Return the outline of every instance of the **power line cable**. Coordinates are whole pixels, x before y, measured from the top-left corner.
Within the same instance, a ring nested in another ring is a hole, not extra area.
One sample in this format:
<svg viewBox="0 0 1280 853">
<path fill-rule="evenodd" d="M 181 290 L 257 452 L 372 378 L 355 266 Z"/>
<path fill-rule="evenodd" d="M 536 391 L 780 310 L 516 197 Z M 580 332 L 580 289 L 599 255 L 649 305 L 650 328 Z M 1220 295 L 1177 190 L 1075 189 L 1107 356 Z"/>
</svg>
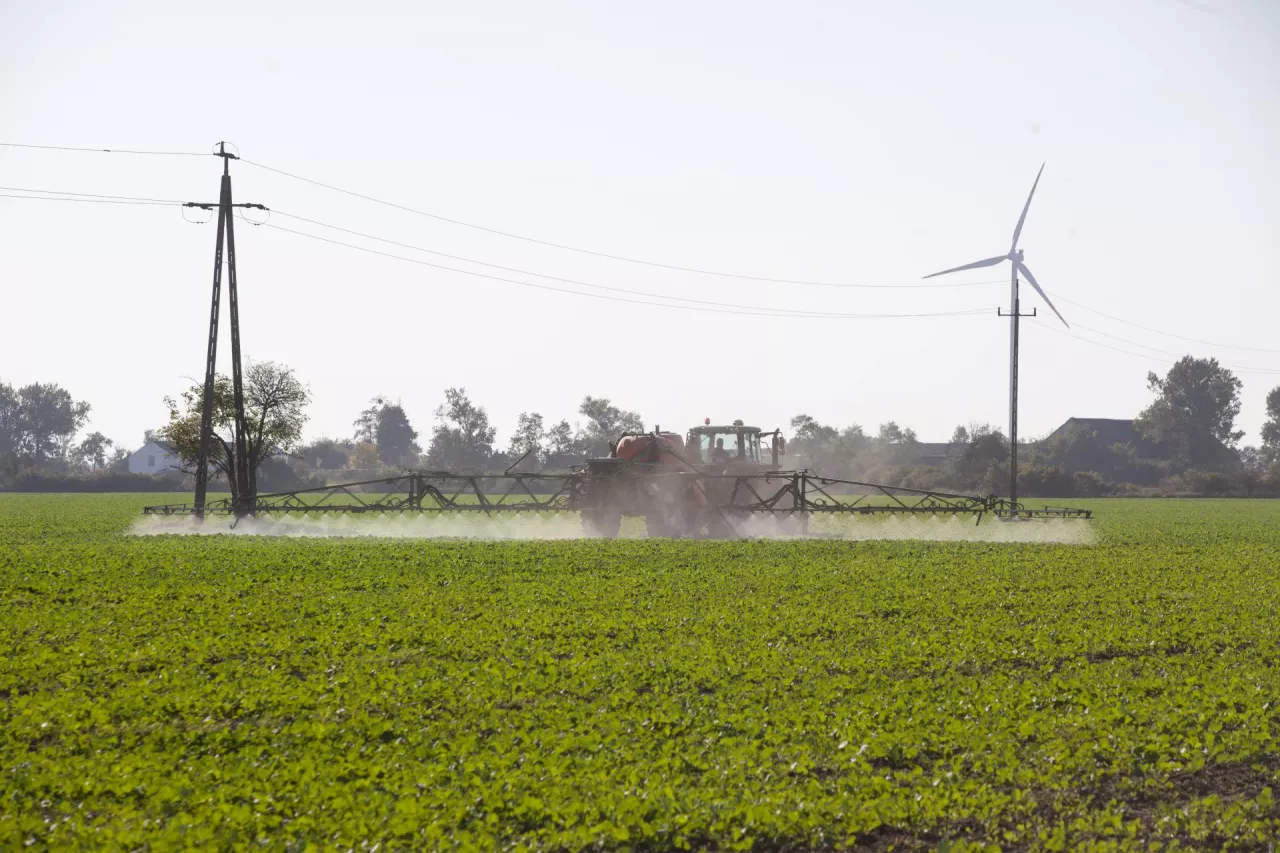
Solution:
<svg viewBox="0 0 1280 853">
<path fill-rule="evenodd" d="M 577 279 L 566 278 L 500 265 L 462 256 L 455 255 L 338 226 L 279 210 L 274 208 L 272 214 L 359 237 L 424 253 L 522 275 L 528 275 L 572 285 L 642 297 L 661 299 L 720 307 L 774 312 L 809 316 L 817 314 L 828 314 L 833 312 L 814 311 L 739 304 L 691 298 L 597 284 Z"/>
<path fill-rule="evenodd" d="M 0 197 L 7 198 L 46 201 L 124 205 L 131 206 L 165 206 L 169 207 L 182 206 L 182 202 L 135 200 L 103 198 L 98 199 L 92 198 L 59 197 L 49 196 L 23 195 L 0 193 Z"/>
<path fill-rule="evenodd" d="M 1180 357 L 1178 353 L 1168 351 L 1123 338 L 1075 322 L 1071 328 L 1082 330 L 1122 343 L 1159 353 L 1176 358 Z"/>
<path fill-rule="evenodd" d="M 274 214 L 360 237 L 438 256 L 501 270 L 594 289 L 634 296 L 707 306 L 718 309 L 739 309 L 747 315 L 813 318 L 864 319 L 875 317 L 954 316 L 970 313 L 984 313 L 980 310 L 960 312 L 922 312 L 914 314 L 868 314 L 813 311 L 719 302 L 616 287 L 554 276 L 449 254 L 349 229 L 282 211 L 276 210 Z M 0 192 L 0 197 L 47 201 L 167 206 L 188 206 L 183 201 L 168 199 L 160 199 L 0 186 L 0 190 L 13 190 L 26 193 L 40 193 L 44 195 L 17 195 Z M 443 270 L 475 275 L 479 274 L 446 266 L 427 264 Z M 290 229 L 279 228 L 290 233 L 324 240 L 318 236 Z M 498 277 L 487 276 L 492 279 L 538 287 L 534 284 Z M 337 241 L 325 241 L 363 251 L 370 250 Z M 690 307 L 643 301 L 637 304 L 660 305 L 664 307 Z M 250 219 L 239 213 L 241 218 L 255 226 L 268 224 Z M 567 289 L 549 288 L 561 292 L 592 296 Z M 388 253 L 377 253 L 389 257 L 414 261 Z"/>
<path fill-rule="evenodd" d="M 777 317 L 804 319 L 894 319 L 984 315 L 990 313 L 988 309 L 970 309 L 961 311 L 893 314 L 780 313 L 772 309 L 742 310 L 704 306 L 663 303 L 579 291 L 456 268 L 343 242 L 270 223 L 263 223 L 261 226 L 358 251 L 450 272 L 537 289 L 597 299 L 673 309 L 752 316 Z M 675 300 L 679 297 L 662 297 Z"/>
<path fill-rule="evenodd" d="M 963 287 L 989 283 L 938 282 L 898 285 L 847 283 L 782 278 L 734 273 L 698 268 L 628 257 L 540 239 L 456 219 L 399 204 L 309 178 L 257 162 L 241 158 L 242 163 L 339 193 L 409 213 L 500 236 L 558 249 L 606 259 L 695 274 L 758 282 L 839 288 L 882 289 L 898 289 Z"/>
<path fill-rule="evenodd" d="M 334 191 L 415 214 L 503 236 L 590 255 L 673 270 L 730 278 L 775 283 L 874 289 L 898 289 L 918 287 L 962 287 L 999 283 L 993 280 L 923 285 L 853 284 L 784 279 L 728 273 L 654 262 L 603 253 L 528 237 L 437 215 L 338 187 L 249 160 L 241 160 L 246 164 Z M 663 299 L 720 307 L 743 308 L 783 315 L 804 316 L 868 317 L 945 316 L 949 314 L 846 315 L 744 306 L 616 288 L 488 263 L 371 235 L 276 210 L 281 215 L 319 226 L 413 250 L 511 272 L 593 288 Z M 156 199 L 0 186 L 1 190 L 42 195 L 17 195 L 0 193 L 3 198 L 147 205 L 182 205 L 180 200 Z M 1227 344 L 1181 335 L 1132 322 L 1096 309 L 1057 293 L 1049 292 L 1052 296 L 1066 303 L 1106 318 L 1147 332 L 1203 345 L 1243 351 L 1280 354 L 1280 350 Z M 0 143 L 0 146 L 46 150 L 153 155 L 210 156 L 200 152 L 185 152 Z M 1098 330 L 1080 326 L 1092 332 L 1121 342 L 1170 355 L 1168 351 L 1120 338 Z M 300 235 L 322 239 L 317 236 L 280 228 Z M 327 241 L 339 245 L 349 245 L 334 241 Z M 363 251 L 362 247 L 348 246 Z"/>
<path fill-rule="evenodd" d="M 1178 359 L 1170 359 L 1124 349 L 1103 342 L 1090 339 L 1059 328 L 1051 324 L 1036 320 L 1036 324 L 1050 331 L 1073 339 L 1078 341 L 1135 357 L 1174 365 Z M 1222 365 L 1233 371 L 1246 374 L 1269 375 L 1275 375 L 1280 374 L 1280 369 L 1230 365 Z M 1132 344 L 1136 346 L 1143 346 L 1140 344 Z"/>
<path fill-rule="evenodd" d="M 454 255 L 349 229 L 275 209 L 274 214 L 360 237 L 438 256 L 510 272 L 611 292 L 723 308 L 741 309 L 750 314 L 766 316 L 827 317 L 850 319 L 863 319 L 872 317 L 953 316 L 979 312 L 934 312 L 915 314 L 873 315 L 810 311 L 720 302 L 600 285 L 580 280 L 564 278 Z M 42 194 L 38 195 L 22 195 L 0 192 L 0 198 L 91 203 L 162 206 L 180 206 L 187 203 L 177 200 L 0 186 L 0 190 Z M 1075 328 L 1125 344 L 1169 356 L 1178 356 L 1172 352 L 1124 338 L 1081 324 L 1077 321 Z M 1153 332 L 1212 346 L 1226 346 L 1161 331 L 1129 322 L 1060 296 L 1063 301 L 1113 320 Z M 1174 363 L 1172 359 L 1163 359 L 1141 353 L 1135 353 L 1077 336 L 1077 339 L 1133 356 Z M 1268 368 L 1240 367 L 1234 369 L 1250 372 L 1279 373 Z M 1244 347 L 1232 348 L 1270 353 L 1278 351 Z M 470 273 L 439 265 L 442 270 Z M 242 216 L 248 222 L 255 225 L 264 224 Z M 313 236 L 303 232 L 289 231 L 304 236 Z M 1052 327 L 1048 327 L 1062 334 L 1067 333 Z M 328 241 L 338 245 L 348 245 L 335 241 Z"/>
<path fill-rule="evenodd" d="M 176 156 L 212 156 L 208 153 L 202 152 L 119 149 L 45 145 L 0 142 L 0 147 L 77 152 L 143 155 Z"/>
<path fill-rule="evenodd" d="M 183 204 L 183 200 L 139 197 L 65 191 L 0 186 L 0 190 L 11 192 L 34 193 L 43 196 L 68 196 L 84 198 L 117 200 L 128 201 L 173 204 Z"/>
<path fill-rule="evenodd" d="M 459 220 L 398 204 L 306 177 L 258 162 L 239 158 L 244 163 L 264 170 L 340 193 L 410 213 L 506 237 L 564 250 L 620 261 L 691 273 L 761 282 L 831 287 L 886 289 L 977 286 L 996 282 L 955 282 L 901 285 L 839 283 L 754 276 L 682 266 L 621 256 L 543 240 Z M 1066 303 L 1106 318 L 1152 333 L 1209 346 L 1280 355 L 1280 350 L 1240 346 L 1204 340 L 1156 329 L 1119 318 L 1052 292 L 1052 296 Z M 97 148 L 0 142 L 0 147 L 79 152 L 182 156 L 212 156 L 205 152 Z M 126 202 L 126 197 L 100 196 L 121 203 L 181 203 L 156 200 L 131 199 Z M 452 256 L 402 244 L 396 244 L 446 257 Z M 525 273 L 554 280 L 565 280 L 536 273 Z M 472 260 L 470 262 L 502 269 L 507 268 Z M 2 195 L 7 198 L 24 198 L 28 196 Z M 1134 343 L 1133 345 L 1160 351 L 1156 348 Z M 323 227 L 347 230 L 316 222 Z M 92 195 L 63 192 L 62 195 Z M 54 191 L 31 190 L 29 192 L 50 192 Z"/>
<path fill-rule="evenodd" d="M 1257 352 L 1271 354 L 1280 354 L 1280 350 L 1239 346 L 1209 341 L 1172 333 L 1146 326 L 1114 316 L 1074 301 L 1057 293 L 1049 293 L 1056 299 L 1111 320 L 1143 330 L 1148 332 L 1203 345 L 1243 351 Z"/>
</svg>

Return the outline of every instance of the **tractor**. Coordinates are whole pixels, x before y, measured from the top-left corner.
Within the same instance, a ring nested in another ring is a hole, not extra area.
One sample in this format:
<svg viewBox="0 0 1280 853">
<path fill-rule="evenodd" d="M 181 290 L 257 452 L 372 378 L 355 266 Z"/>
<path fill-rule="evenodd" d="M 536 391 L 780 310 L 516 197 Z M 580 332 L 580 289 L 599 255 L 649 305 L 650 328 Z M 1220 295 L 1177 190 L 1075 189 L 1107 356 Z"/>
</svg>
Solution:
<svg viewBox="0 0 1280 853">
<path fill-rule="evenodd" d="M 650 433 L 624 433 L 611 446 L 608 457 L 588 459 L 569 503 L 581 513 L 584 532 L 589 536 L 617 537 L 623 517 L 643 517 L 650 537 L 730 536 L 733 532 L 727 516 L 716 508 L 723 505 L 736 476 L 750 476 L 779 471 L 779 459 L 785 452 L 785 440 L 778 429 L 768 433 L 738 420 L 727 426 L 712 425 L 708 418 L 703 425 L 689 430 L 685 437 L 656 428 Z"/>
</svg>

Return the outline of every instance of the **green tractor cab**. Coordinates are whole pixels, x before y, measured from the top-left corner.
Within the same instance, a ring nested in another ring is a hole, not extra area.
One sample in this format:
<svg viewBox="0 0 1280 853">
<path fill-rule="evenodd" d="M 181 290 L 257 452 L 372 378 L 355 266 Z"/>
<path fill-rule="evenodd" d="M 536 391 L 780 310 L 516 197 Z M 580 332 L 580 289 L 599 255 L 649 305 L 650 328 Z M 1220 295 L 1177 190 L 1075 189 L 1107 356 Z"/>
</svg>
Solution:
<svg viewBox="0 0 1280 853">
<path fill-rule="evenodd" d="M 685 443 L 685 455 L 696 464 L 715 467 L 723 467 L 731 471 L 771 471 L 780 469 L 780 459 L 785 453 L 785 441 L 780 430 L 765 432 L 758 427 L 745 425 L 740 419 L 729 425 L 712 425 L 708 420 L 704 425 L 689 430 Z"/>
</svg>

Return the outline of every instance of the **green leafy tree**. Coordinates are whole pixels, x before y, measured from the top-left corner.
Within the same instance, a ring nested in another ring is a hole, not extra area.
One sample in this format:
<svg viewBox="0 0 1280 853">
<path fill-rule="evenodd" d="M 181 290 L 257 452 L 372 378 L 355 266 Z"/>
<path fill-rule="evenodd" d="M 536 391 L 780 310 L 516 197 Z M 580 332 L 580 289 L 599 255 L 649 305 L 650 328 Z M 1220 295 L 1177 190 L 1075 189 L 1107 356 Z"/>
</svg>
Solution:
<svg viewBox="0 0 1280 853">
<path fill-rule="evenodd" d="M 349 459 L 349 464 L 351 468 L 364 471 L 373 471 L 379 468 L 380 460 L 376 444 L 368 441 L 363 441 L 355 444 Z"/>
<path fill-rule="evenodd" d="M 909 463 L 918 457 L 918 439 L 913 429 L 900 427 L 895 421 L 889 421 L 880 425 L 875 439 L 871 442 L 874 452 L 866 461 L 867 464 L 878 463 L 891 465 Z"/>
<path fill-rule="evenodd" d="M 445 403 L 436 409 L 436 417 L 441 421 L 434 427 L 426 461 L 431 467 L 440 469 L 483 466 L 493 456 L 493 442 L 496 436 L 496 429 L 490 425 L 487 413 L 483 407 L 476 406 L 467 396 L 464 388 L 448 388 L 445 392 Z"/>
<path fill-rule="evenodd" d="M 813 466 L 826 469 L 841 457 L 840 442 L 840 432 L 837 428 L 820 423 L 816 418 L 804 413 L 791 417 L 790 424 L 792 432 L 787 451 L 794 455 L 806 457 L 813 462 Z M 861 433 L 861 427 L 853 427 Z"/>
<path fill-rule="evenodd" d="M 790 419 L 791 435 L 787 445 L 787 453 L 808 459 L 814 468 L 830 475 L 852 474 L 854 461 L 869 448 L 872 442 L 859 424 L 853 424 L 842 429 L 823 424 L 807 414 L 799 414 Z M 800 464 L 805 464 L 802 458 Z"/>
<path fill-rule="evenodd" d="M 1214 358 L 1200 359 L 1184 355 L 1163 378 L 1152 372 L 1148 374 L 1148 388 L 1158 396 L 1136 419 L 1135 425 L 1147 439 L 1170 449 L 1180 464 L 1207 469 L 1221 468 L 1230 464 L 1233 456 L 1229 451 L 1244 434 L 1235 428 L 1235 421 L 1241 409 L 1240 394 L 1242 383 L 1230 370 L 1221 366 Z"/>
<path fill-rule="evenodd" d="M 625 432 L 644 432 L 644 422 L 640 415 L 633 411 L 625 411 L 612 404 L 608 398 L 595 398 L 588 395 L 584 397 L 579 407 L 579 413 L 586 418 L 586 424 L 579 438 L 585 452 L 592 456 L 605 456 L 609 451 L 609 447 Z"/>
<path fill-rule="evenodd" d="M 310 392 L 290 368 L 270 362 L 251 362 L 244 375 L 246 434 L 246 458 L 251 488 L 256 488 L 257 471 L 264 461 L 277 455 L 294 452 L 301 439 L 302 430 L 307 420 L 305 409 L 310 400 Z M 195 471 L 199 456 L 203 384 L 193 386 L 181 395 L 181 399 L 164 398 L 170 412 L 170 422 L 154 436 L 169 444 L 180 460 L 180 468 L 190 473 Z M 234 497 L 238 497 L 235 470 L 240 461 L 235 459 L 233 386 L 229 378 L 219 375 L 215 380 L 212 410 L 212 439 L 209 451 L 210 471 L 226 477 Z"/>
<path fill-rule="evenodd" d="M 870 444 L 870 439 L 865 433 L 862 427 L 857 424 L 853 424 L 840 430 L 838 446 L 840 454 L 848 458 L 853 458 L 864 452 Z M 915 433 L 910 433 L 913 442 Z"/>
<path fill-rule="evenodd" d="M 72 460 L 78 464 L 88 467 L 95 472 L 107 464 L 107 452 L 115 444 L 100 432 L 95 431 L 84 438 L 71 452 Z"/>
<path fill-rule="evenodd" d="M 421 448 L 416 441 L 419 434 L 412 426 L 401 404 L 391 402 L 387 397 L 380 395 L 372 398 L 368 407 L 362 411 L 353 424 L 354 430 L 352 444 L 370 443 L 376 445 L 381 463 L 396 466 L 416 464 Z"/>
<path fill-rule="evenodd" d="M 353 422 L 354 432 L 352 439 L 352 444 L 367 443 L 377 444 L 377 430 L 382 410 L 390 403 L 386 397 L 380 395 L 370 399 L 370 405 L 360 413 L 359 417 Z"/>
<path fill-rule="evenodd" d="M 814 418 L 806 414 L 800 414 L 791 418 L 790 423 L 792 431 L 791 446 L 795 447 L 796 451 L 810 455 L 836 443 L 840 435 L 839 430 L 834 427 L 823 425 Z"/>
<path fill-rule="evenodd" d="M 544 420 L 542 415 L 536 412 L 532 413 L 522 413 L 518 417 L 517 424 L 509 444 L 508 453 L 514 461 L 528 452 L 533 462 L 543 461 L 547 454 L 548 435 L 544 430 Z"/>
<path fill-rule="evenodd" d="M 910 428 L 900 428 L 893 420 L 880 425 L 876 441 L 883 446 L 896 445 L 910 445 L 918 443 L 916 433 Z"/>
<path fill-rule="evenodd" d="M 16 471 L 21 437 L 21 415 L 20 400 L 17 392 L 9 383 L 0 382 L 0 463 L 12 473 Z"/>
<path fill-rule="evenodd" d="M 961 481 L 967 488 L 979 483 L 987 484 L 996 480 L 1010 454 L 1008 439 L 1000 429 L 990 424 L 971 423 L 968 427 L 958 426 L 952 436 L 952 442 L 961 445 L 961 452 L 949 463 Z"/>
<path fill-rule="evenodd" d="M 1266 400 L 1266 414 L 1267 418 L 1261 429 L 1261 445 L 1260 449 L 1261 457 L 1269 467 L 1280 467 L 1280 385 L 1268 392 Z"/>
<path fill-rule="evenodd" d="M 1267 477 L 1268 465 L 1263 453 L 1255 446 L 1246 446 L 1240 450 L 1238 463 L 1236 471 L 1236 478 L 1248 497 L 1253 497 L 1259 486 L 1263 484 Z"/>
<path fill-rule="evenodd" d="M 318 470 L 325 469 L 338 469 L 343 467 L 348 463 L 353 447 L 328 438 L 320 438 L 300 449 L 298 455 L 308 465 Z"/>
<path fill-rule="evenodd" d="M 29 461 L 37 467 L 52 458 L 66 456 L 74 436 L 88 419 L 90 404 L 73 400 L 69 392 L 54 383 L 33 383 L 15 391 L 9 386 L 0 384 L 0 453 L 7 453 L 14 465 L 20 459 Z"/>
<path fill-rule="evenodd" d="M 552 468 L 566 468 L 581 462 L 587 453 L 582 441 L 567 420 L 562 419 L 545 432 L 545 466 Z"/>
<path fill-rule="evenodd" d="M 376 443 L 381 461 L 389 465 L 416 465 L 421 448 L 416 441 L 418 433 L 411 425 L 400 403 L 384 405 L 379 412 L 375 434 Z"/>
</svg>

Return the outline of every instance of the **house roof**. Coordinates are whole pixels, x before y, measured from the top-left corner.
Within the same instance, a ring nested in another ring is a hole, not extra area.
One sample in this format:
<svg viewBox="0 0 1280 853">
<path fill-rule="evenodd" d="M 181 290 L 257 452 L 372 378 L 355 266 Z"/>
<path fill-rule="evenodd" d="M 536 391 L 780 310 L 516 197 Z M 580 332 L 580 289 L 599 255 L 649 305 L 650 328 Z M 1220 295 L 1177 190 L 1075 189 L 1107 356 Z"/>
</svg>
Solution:
<svg viewBox="0 0 1280 853">
<path fill-rule="evenodd" d="M 1109 446 L 1115 444 L 1131 444 L 1140 449 L 1150 447 L 1149 443 L 1144 439 L 1136 427 L 1133 419 L 1092 418 L 1070 417 L 1045 440 L 1068 434 L 1072 431 L 1091 432 L 1096 434 L 1098 442 L 1103 446 Z"/>
<path fill-rule="evenodd" d="M 1170 459 L 1170 449 L 1156 444 L 1143 436 L 1132 419 L 1092 418 L 1071 417 L 1046 438 L 1046 442 L 1058 436 L 1064 436 L 1074 430 L 1096 434 L 1098 444 L 1105 447 L 1117 444 L 1130 444 L 1134 447 L 1138 458 L 1155 459 Z M 1219 440 L 1214 439 L 1214 447 L 1205 461 L 1212 465 L 1226 464 L 1234 457 L 1234 451 Z"/>
<path fill-rule="evenodd" d="M 133 455 L 144 452 L 149 448 L 154 448 L 162 452 L 167 455 L 177 455 L 171 444 L 158 440 L 154 439 L 147 442 L 132 454 Z"/>
<path fill-rule="evenodd" d="M 917 457 L 921 459 L 945 459 L 960 455 L 962 451 L 962 446 L 948 442 L 922 442 L 915 445 Z"/>
</svg>

